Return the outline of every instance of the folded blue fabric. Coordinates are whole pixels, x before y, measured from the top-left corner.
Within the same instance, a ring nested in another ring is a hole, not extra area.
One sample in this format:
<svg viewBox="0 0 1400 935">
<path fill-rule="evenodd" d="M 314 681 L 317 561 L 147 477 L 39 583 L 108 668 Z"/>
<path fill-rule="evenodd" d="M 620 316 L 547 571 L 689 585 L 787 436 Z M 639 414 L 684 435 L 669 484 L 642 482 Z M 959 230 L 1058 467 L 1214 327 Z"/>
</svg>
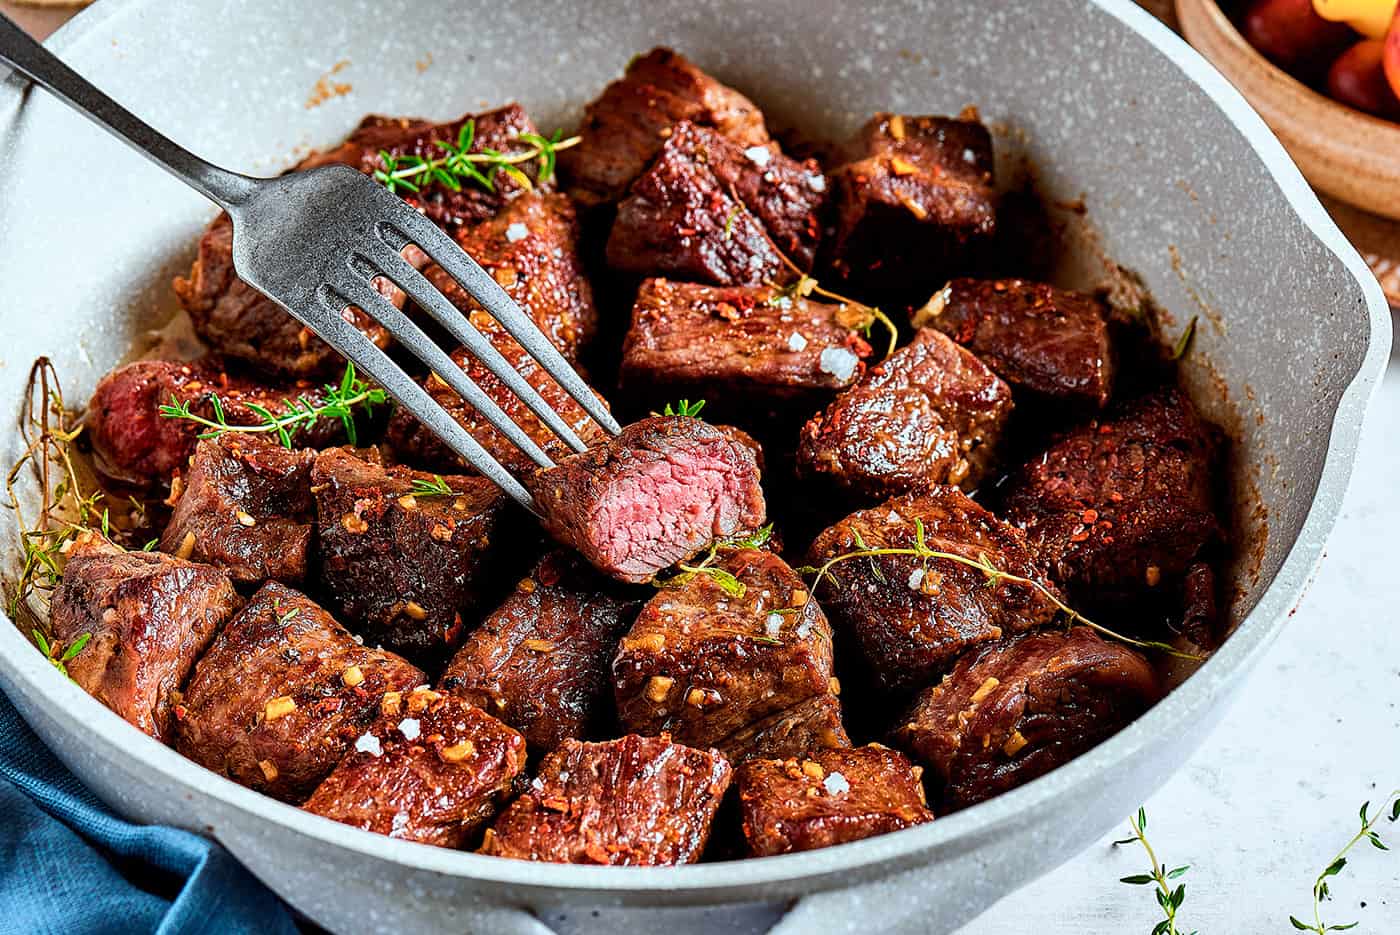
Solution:
<svg viewBox="0 0 1400 935">
<path fill-rule="evenodd" d="M 295 935 L 298 931 L 284 905 L 216 843 L 189 832 L 166 827 L 136 825 L 114 816 L 54 758 L 0 693 L 0 935 L 123 935 L 129 933 L 176 935 Z"/>
</svg>

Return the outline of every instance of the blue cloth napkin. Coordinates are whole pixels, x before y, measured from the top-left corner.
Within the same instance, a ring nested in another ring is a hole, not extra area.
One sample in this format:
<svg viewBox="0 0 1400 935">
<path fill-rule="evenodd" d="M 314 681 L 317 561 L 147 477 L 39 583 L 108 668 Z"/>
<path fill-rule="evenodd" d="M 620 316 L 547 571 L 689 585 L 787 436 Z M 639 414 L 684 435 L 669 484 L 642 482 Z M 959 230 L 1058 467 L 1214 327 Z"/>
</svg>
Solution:
<svg viewBox="0 0 1400 935">
<path fill-rule="evenodd" d="M 216 843 L 184 830 L 132 824 L 113 815 L 57 761 L 0 692 L 0 935 L 116 935 L 154 933 L 167 935 L 297 935 L 297 929 L 284 905 Z"/>
</svg>

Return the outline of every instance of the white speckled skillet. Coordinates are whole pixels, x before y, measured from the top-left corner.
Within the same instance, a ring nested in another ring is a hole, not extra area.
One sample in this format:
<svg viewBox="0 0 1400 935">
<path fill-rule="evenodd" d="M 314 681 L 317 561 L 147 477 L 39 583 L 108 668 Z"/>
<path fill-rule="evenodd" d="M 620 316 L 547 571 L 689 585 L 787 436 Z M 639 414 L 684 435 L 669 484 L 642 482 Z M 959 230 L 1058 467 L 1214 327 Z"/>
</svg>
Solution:
<svg viewBox="0 0 1400 935">
<path fill-rule="evenodd" d="M 518 97 L 546 130 L 565 123 L 639 50 L 670 43 L 754 97 L 775 122 L 843 134 L 876 108 L 940 114 L 975 102 L 997 124 L 1004 167 L 1028 155 L 1048 195 L 1086 201 L 1092 231 L 1071 214 L 1070 278 L 1094 279 L 1099 250 L 1139 273 L 1178 324 L 1201 313 L 1190 374 L 1209 411 L 1237 429 L 1244 545 L 1259 560 L 1237 569 L 1236 633 L 1202 670 L 1130 728 L 1055 773 L 985 804 L 912 830 L 816 852 L 755 861 L 659 869 L 556 866 L 502 860 L 388 840 L 306 814 L 218 778 L 137 732 L 55 673 L 13 627 L 0 627 L 0 684 L 56 752 L 109 803 L 141 819 L 210 832 L 296 907 L 337 932 L 548 931 L 763 930 L 797 899 L 780 932 L 945 932 L 1097 838 L 1158 786 L 1208 732 L 1301 596 L 1336 517 L 1356 449 L 1361 417 L 1389 353 L 1390 322 L 1381 292 L 1261 121 L 1203 60 L 1127 0 L 1016 2 L 849 2 L 664 0 L 636 3 L 446 0 L 320 0 L 316 3 L 104 0 L 50 42 L 66 59 L 160 129 L 230 168 L 274 173 L 307 148 L 337 141 L 366 111 L 444 117 Z M 36 355 L 53 354 L 76 399 L 147 329 L 172 313 L 169 278 L 187 264 L 209 206 L 53 100 L 0 85 L 0 278 L 7 296 L 0 359 L 0 414 L 17 414 L 27 366 Z M 308 108 L 317 79 L 339 62 L 350 93 Z M 17 445 L 10 430 L 0 444 L 8 464 Z"/>
</svg>

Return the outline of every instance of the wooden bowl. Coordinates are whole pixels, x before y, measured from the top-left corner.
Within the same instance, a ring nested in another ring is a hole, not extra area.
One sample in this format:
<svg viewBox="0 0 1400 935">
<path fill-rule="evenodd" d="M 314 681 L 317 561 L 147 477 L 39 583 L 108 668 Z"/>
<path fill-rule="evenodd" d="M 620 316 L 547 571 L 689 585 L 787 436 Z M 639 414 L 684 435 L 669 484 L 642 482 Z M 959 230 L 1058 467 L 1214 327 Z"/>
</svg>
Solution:
<svg viewBox="0 0 1400 935">
<path fill-rule="evenodd" d="M 1400 124 L 1355 111 L 1314 91 L 1268 61 L 1246 41 L 1214 0 L 1175 0 L 1182 33 L 1240 91 L 1274 131 L 1309 181 L 1319 190 L 1364 210 L 1400 220 Z"/>
</svg>

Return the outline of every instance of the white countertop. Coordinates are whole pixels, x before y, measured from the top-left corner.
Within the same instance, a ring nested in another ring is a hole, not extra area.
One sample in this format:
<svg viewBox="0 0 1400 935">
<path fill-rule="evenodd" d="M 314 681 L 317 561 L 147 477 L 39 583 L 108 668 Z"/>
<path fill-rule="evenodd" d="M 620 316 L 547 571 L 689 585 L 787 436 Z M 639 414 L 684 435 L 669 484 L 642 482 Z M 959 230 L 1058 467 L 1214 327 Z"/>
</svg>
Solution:
<svg viewBox="0 0 1400 935">
<path fill-rule="evenodd" d="M 1342 512 L 1313 585 L 1289 625 L 1259 665 L 1218 729 L 1147 804 L 1149 840 L 1168 867 L 1190 863 L 1179 931 L 1234 934 L 1294 932 L 1288 914 L 1311 920 L 1311 881 L 1359 828 L 1358 807 L 1400 786 L 1400 506 L 1400 358 L 1395 357 L 1366 421 L 1359 457 Z M 1102 933 L 1147 933 L 1162 917 L 1149 887 L 1120 884 L 1119 877 L 1146 871 L 1150 864 L 1139 846 L 1112 848 L 1110 841 L 1128 835 L 1126 815 L 1121 828 L 1052 873 L 1005 898 L 957 935 L 1098 935 Z M 1356 935 L 1400 934 L 1400 823 L 1381 822 L 1380 833 L 1395 850 L 1386 853 L 1361 843 L 1332 885 L 1333 901 L 1324 904 L 1324 922 L 1360 922 Z"/>
</svg>

